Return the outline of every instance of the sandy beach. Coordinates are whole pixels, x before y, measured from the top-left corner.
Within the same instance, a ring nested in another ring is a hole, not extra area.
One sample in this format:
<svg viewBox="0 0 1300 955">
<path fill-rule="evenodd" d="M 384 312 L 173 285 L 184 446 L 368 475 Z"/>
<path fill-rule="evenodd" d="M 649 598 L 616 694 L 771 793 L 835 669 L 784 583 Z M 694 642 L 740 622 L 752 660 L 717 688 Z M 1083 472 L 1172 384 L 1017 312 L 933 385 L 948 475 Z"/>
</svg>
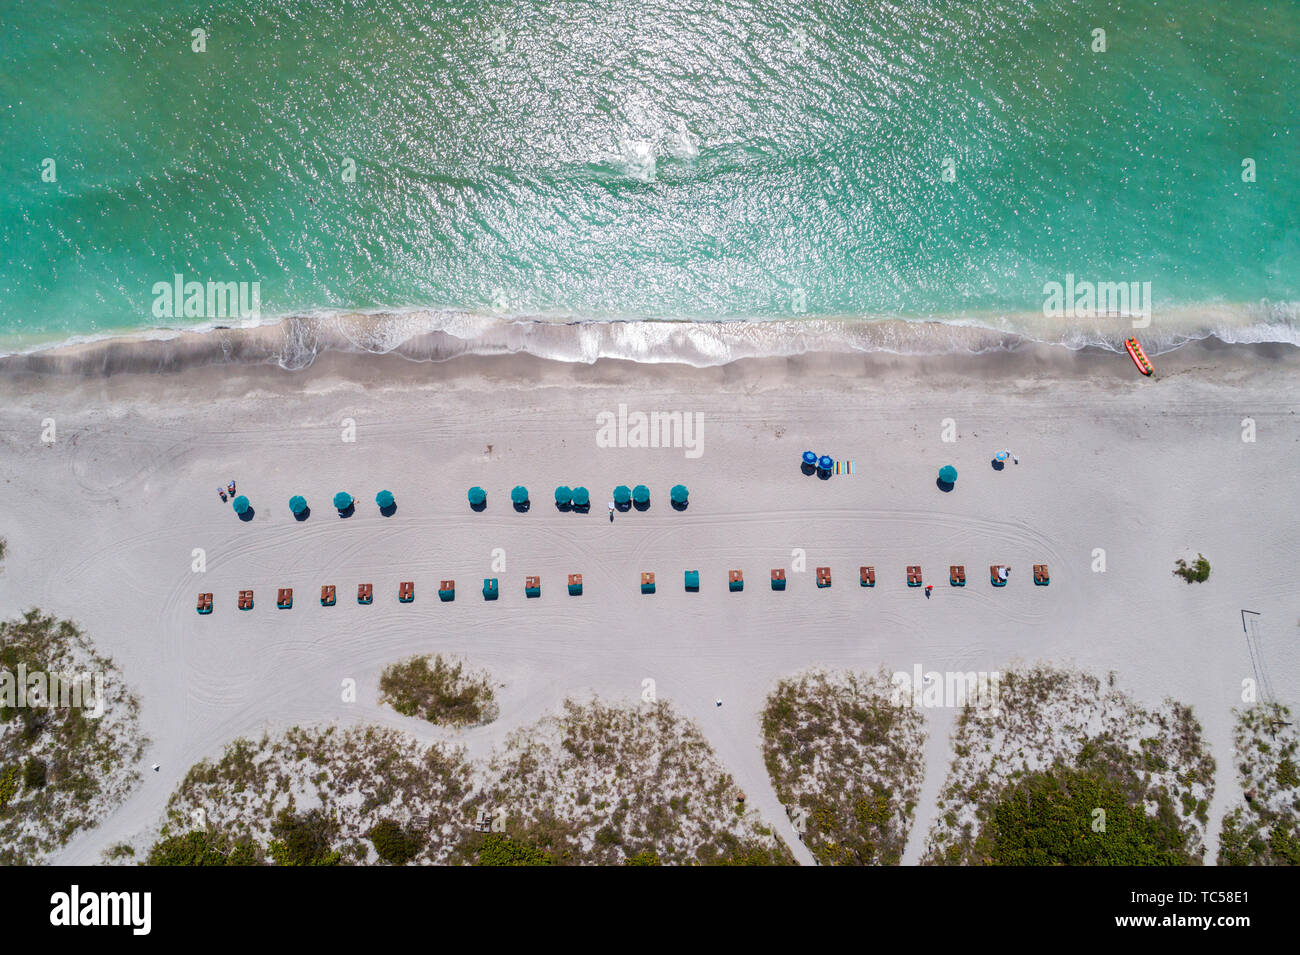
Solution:
<svg viewBox="0 0 1300 955">
<path fill-rule="evenodd" d="M 1177 700 L 1193 707 L 1218 766 L 1207 859 L 1214 859 L 1219 818 L 1237 791 L 1231 756 L 1233 712 L 1254 672 L 1240 610 L 1258 611 L 1259 655 L 1282 702 L 1293 703 L 1300 675 L 1294 557 L 1300 547 L 1300 517 L 1291 487 L 1300 453 L 1300 362 L 1293 348 L 1193 345 L 1161 357 L 1156 381 L 1140 379 L 1125 356 L 1047 347 L 974 356 L 810 355 L 697 368 L 612 361 L 570 365 L 526 356 L 464 357 L 435 364 L 330 353 L 298 372 L 252 364 L 88 377 L 3 369 L 1 526 L 9 548 L 0 573 L 0 613 L 9 617 L 33 606 L 79 622 L 137 690 L 147 736 L 143 784 L 102 826 L 75 839 L 53 862 L 96 863 L 105 847 L 156 828 L 169 795 L 191 765 L 239 736 L 305 723 L 382 723 L 426 739 L 455 739 L 478 757 L 573 696 L 636 701 L 646 681 L 696 723 L 750 800 L 805 864 L 811 862 L 777 800 L 763 764 L 759 714 L 777 679 L 808 667 L 989 672 L 1040 661 L 1111 673 L 1139 701 Z M 379 671 L 405 655 L 454 653 L 503 682 L 496 722 L 456 733 L 400 716 L 377 703 Z M 628 410 L 699 415 L 701 450 L 599 446 L 598 416 Z M 903 862 L 919 861 L 948 763 L 953 709 L 927 709 L 926 775 Z M 649 486 L 652 507 L 608 517 L 605 504 L 616 484 Z M 801 451 L 854 461 L 854 473 L 821 480 L 800 474 Z M 558 513 L 551 494 L 558 484 L 591 488 L 590 514 Z M 1213 565 L 1209 582 L 1190 586 L 1171 574 L 1175 560 L 1200 553 Z M 215 491 L 233 478 L 256 512 L 243 523 Z M 340 520 L 329 501 L 338 489 L 357 495 L 356 515 Z M 921 564 L 933 596 L 905 586 L 906 565 Z M 673 511 L 667 491 L 678 482 L 691 488 L 689 509 Z M 531 510 L 516 514 L 508 494 L 517 483 L 531 490 Z M 935 487 L 938 468 L 951 463 L 960 473 L 951 493 Z M 465 501 L 470 485 L 487 489 L 488 509 L 474 514 Z M 373 503 L 380 488 L 396 495 L 397 513 L 383 518 Z M 485 603 L 478 589 L 484 576 L 500 578 L 501 599 Z M 297 493 L 308 498 L 311 518 L 296 522 L 287 503 Z M 991 563 L 1014 568 L 1007 588 L 989 586 Z M 213 592 L 215 613 L 202 618 L 193 609 L 197 592 Z M 541 575 L 542 598 L 525 600 L 524 576 Z M 438 581 L 457 580 L 456 602 L 438 602 Z M 769 570 L 787 568 L 788 590 L 769 590 Z M 966 588 L 948 586 L 949 564 L 966 566 Z M 1034 563 L 1050 565 L 1051 586 L 1032 586 Z M 294 587 L 294 609 L 275 609 L 278 587 Z M 238 612 L 237 591 L 255 589 L 256 610 Z M 320 585 L 338 586 L 338 606 L 319 606 Z M 728 593 L 727 570 L 744 570 L 745 591 Z M 1020 458 L 999 472 L 990 461 L 1004 447 Z M 658 593 L 640 594 L 640 572 L 656 572 Z M 700 571 L 700 593 L 684 593 L 683 571 Z M 374 605 L 355 603 L 360 582 L 374 583 Z M 858 587 L 861 564 L 876 567 L 875 588 Z M 583 595 L 566 595 L 567 574 L 583 573 Z M 416 601 L 399 605 L 397 586 L 413 579 Z M 831 567 L 833 587 L 815 587 L 817 566 Z M 356 680 L 358 701 L 343 702 L 344 681 Z"/>
</svg>

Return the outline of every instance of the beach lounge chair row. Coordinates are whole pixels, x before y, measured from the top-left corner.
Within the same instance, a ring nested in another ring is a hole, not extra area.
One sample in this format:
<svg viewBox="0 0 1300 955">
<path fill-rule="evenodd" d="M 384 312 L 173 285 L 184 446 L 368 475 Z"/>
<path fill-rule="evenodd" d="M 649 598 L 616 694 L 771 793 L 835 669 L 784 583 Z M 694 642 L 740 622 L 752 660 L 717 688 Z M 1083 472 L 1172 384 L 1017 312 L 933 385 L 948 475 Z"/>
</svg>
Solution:
<svg viewBox="0 0 1300 955">
<path fill-rule="evenodd" d="M 990 583 L 996 587 L 1005 587 L 1009 578 L 1010 569 L 1007 565 L 990 564 Z M 728 570 L 728 588 L 730 592 L 744 592 L 744 577 L 742 569 Z M 908 587 L 923 587 L 923 575 L 920 565 L 907 565 L 906 579 Z M 499 579 L 483 578 L 482 594 L 485 600 L 497 600 L 499 595 Z M 1038 586 L 1046 586 L 1051 583 L 1047 564 L 1033 564 L 1033 583 Z M 439 600 L 449 602 L 455 599 L 456 585 L 454 580 L 441 580 L 438 589 Z M 965 587 L 966 578 L 964 565 L 950 565 L 949 584 L 954 587 Z M 641 572 L 640 577 L 640 593 L 648 595 L 656 593 L 655 572 Z M 540 576 L 532 575 L 525 578 L 524 592 L 527 598 L 541 597 Z M 398 599 L 400 603 L 413 603 L 415 598 L 414 581 L 404 581 L 399 584 Z M 700 571 L 687 569 L 684 573 L 684 587 L 687 592 L 698 592 L 700 588 Z M 278 609 L 293 609 L 293 588 L 278 588 L 276 605 Z M 784 591 L 786 587 L 786 570 L 774 567 L 771 571 L 770 584 L 773 591 Z M 335 606 L 338 599 L 335 585 L 325 585 L 321 587 L 320 604 L 325 607 Z M 871 588 L 876 584 L 875 567 L 865 565 L 860 567 L 859 586 Z M 583 592 L 583 574 L 568 574 L 567 591 L 570 596 L 580 596 Z M 372 583 L 358 584 L 357 603 L 363 605 L 372 605 L 374 597 Z M 832 573 L 830 567 L 816 567 L 816 585 L 819 589 L 832 587 Z M 202 616 L 213 612 L 213 593 L 199 593 L 196 610 Z M 254 593 L 252 589 L 239 591 L 237 606 L 241 610 L 252 610 L 254 606 Z"/>
<path fill-rule="evenodd" d="M 995 587 L 1005 587 L 1011 568 L 996 564 L 990 566 L 990 580 Z M 919 588 L 925 585 L 921 565 L 908 565 L 906 569 L 906 580 L 909 587 Z M 963 588 L 966 584 L 965 565 L 950 565 L 949 574 L 950 586 Z M 731 569 L 728 573 L 728 587 L 730 592 L 741 592 L 744 588 L 743 571 Z M 1045 586 L 1050 583 L 1050 575 L 1046 564 L 1034 564 L 1033 569 L 1034 585 Z M 876 586 L 876 575 L 874 566 L 860 566 L 860 586 L 870 588 Z M 786 587 L 786 571 L 780 567 L 771 570 L 771 590 L 784 591 Z M 830 567 L 818 567 L 815 574 L 817 588 L 827 588 L 832 585 L 832 575 Z M 687 592 L 698 592 L 700 588 L 699 570 L 687 570 L 683 581 Z M 651 594 L 655 592 L 654 573 L 643 572 L 641 586 L 642 594 Z"/>
<path fill-rule="evenodd" d="M 402 581 L 398 588 L 398 602 L 403 603 L 413 603 L 415 598 L 414 581 Z M 441 580 L 438 591 L 439 600 L 449 602 L 455 600 L 456 586 L 454 580 Z M 335 585 L 322 585 L 320 601 L 322 607 L 334 607 L 337 602 L 337 590 Z M 528 599 L 541 597 L 540 576 L 532 575 L 525 578 L 525 595 Z M 213 594 L 208 591 L 198 594 L 197 611 L 201 616 L 213 613 Z M 278 588 L 276 605 L 278 609 L 293 609 L 293 588 Z M 357 603 L 363 605 L 371 605 L 374 599 L 373 583 L 358 584 Z M 485 600 L 496 600 L 499 593 L 498 578 L 484 578 L 482 592 Z M 237 606 L 241 610 L 252 610 L 254 606 L 254 590 L 239 590 Z M 568 579 L 568 594 L 579 597 L 583 591 L 582 574 L 569 574 Z M 650 575 L 652 589 L 654 575 Z"/>
</svg>

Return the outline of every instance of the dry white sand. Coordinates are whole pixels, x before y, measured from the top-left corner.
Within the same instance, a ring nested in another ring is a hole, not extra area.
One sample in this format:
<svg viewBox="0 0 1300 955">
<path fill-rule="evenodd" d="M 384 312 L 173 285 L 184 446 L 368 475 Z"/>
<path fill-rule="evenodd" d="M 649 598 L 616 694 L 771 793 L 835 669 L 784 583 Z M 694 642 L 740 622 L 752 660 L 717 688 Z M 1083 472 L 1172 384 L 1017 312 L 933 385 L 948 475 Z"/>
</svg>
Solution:
<svg viewBox="0 0 1300 955">
<path fill-rule="evenodd" d="M 185 770 L 235 737 L 309 721 L 380 722 L 428 738 L 457 738 L 475 759 L 573 694 L 639 700 L 645 680 L 700 725 L 723 764 L 804 862 L 809 860 L 774 796 L 761 759 L 759 713 L 777 678 L 810 666 L 985 671 L 1038 660 L 1111 672 L 1141 702 L 1171 696 L 1194 707 L 1219 766 L 1207 858 L 1214 858 L 1225 795 L 1234 793 L 1231 710 L 1253 670 L 1238 611 L 1261 611 L 1260 646 L 1272 685 L 1285 699 L 1300 680 L 1294 559 L 1300 547 L 1294 484 L 1300 457 L 1300 363 L 1259 349 L 1188 349 L 1160 360 L 1160 380 L 1139 380 L 1125 357 L 1036 352 L 962 359 L 909 359 L 871 356 L 740 362 L 712 370 L 607 362 L 575 367 L 519 357 L 415 364 L 392 358 L 325 357 L 307 372 L 231 367 L 95 379 L 9 375 L 3 383 L 0 531 L 10 543 L 0 576 L 0 614 L 34 606 L 78 620 L 139 691 L 143 731 L 155 742 L 144 758 L 144 785 L 97 830 L 71 843 L 56 862 L 95 863 L 104 847 L 153 827 Z M 433 650 L 456 654 L 505 683 L 496 722 L 457 735 L 378 706 L 377 677 L 386 663 Z M 679 449 L 597 448 L 596 415 L 618 408 L 703 414 L 703 456 L 691 460 Z M 951 711 L 930 711 L 926 777 L 905 861 L 919 859 L 947 764 Z M 650 485 L 653 508 L 608 519 L 604 504 L 616 483 Z M 805 448 L 856 461 L 857 474 L 820 481 L 798 471 Z M 556 484 L 587 485 L 595 505 L 587 516 L 557 513 L 551 499 Z M 1175 558 L 1201 551 L 1213 565 L 1209 583 L 1188 586 L 1171 574 Z M 215 493 L 231 477 L 252 500 L 257 517 L 243 524 Z M 787 592 L 769 590 L 769 569 L 790 566 L 794 548 L 807 551 L 807 573 L 790 572 Z M 339 488 L 359 496 L 357 515 L 340 521 L 329 502 Z M 934 598 L 905 586 L 904 566 L 921 563 Z M 518 482 L 532 490 L 532 512 L 515 514 L 507 493 Z M 692 489 L 687 513 L 668 507 L 667 488 L 680 481 Z M 1014 567 L 1009 587 L 993 590 L 986 570 L 995 561 Z M 951 462 L 961 473 L 951 494 L 935 487 L 936 469 Z M 372 502 L 381 487 L 397 495 L 397 515 L 383 519 Z M 487 512 L 471 513 L 464 492 L 475 483 L 489 491 Z M 309 521 L 296 523 L 286 503 L 301 492 L 313 506 Z M 501 578 L 501 599 L 486 604 L 478 593 L 484 575 Z M 585 594 L 572 599 L 563 587 L 568 572 L 584 573 Z M 1007 446 L 1021 459 L 998 474 L 989 460 Z M 812 573 L 821 564 L 833 568 L 834 587 L 817 590 Z M 947 586 L 950 563 L 966 564 L 966 589 Z M 457 579 L 456 602 L 437 601 L 439 579 Z M 1032 586 L 1034 562 L 1051 565 L 1051 587 Z M 526 574 L 542 575 L 543 597 L 524 599 Z M 216 594 L 211 617 L 194 613 L 199 590 Z M 374 606 L 355 604 L 357 582 L 375 584 Z M 275 589 L 295 588 L 294 610 L 276 610 Z M 726 571 L 745 570 L 745 592 L 728 594 Z M 639 594 L 640 571 L 657 572 L 658 594 Z M 240 588 L 256 589 L 255 611 L 235 610 Z M 874 564 L 878 586 L 859 588 L 858 565 Z M 415 580 L 416 602 L 399 605 L 397 583 Z M 683 592 L 685 569 L 701 571 L 701 593 Z M 323 583 L 338 586 L 338 606 L 318 606 Z M 356 442 L 340 440 L 343 418 L 356 420 Z M 343 681 L 357 680 L 359 701 L 343 702 Z M 207 572 L 192 572 L 193 549 L 206 551 Z M 945 418 L 956 422 L 957 442 L 940 440 Z M 44 419 L 54 419 L 57 441 L 41 443 Z M 1257 441 L 1242 442 L 1245 417 L 1256 421 Z M 1106 572 L 1093 572 L 1094 548 L 1105 549 Z M 490 571 L 498 547 L 507 568 Z"/>
</svg>

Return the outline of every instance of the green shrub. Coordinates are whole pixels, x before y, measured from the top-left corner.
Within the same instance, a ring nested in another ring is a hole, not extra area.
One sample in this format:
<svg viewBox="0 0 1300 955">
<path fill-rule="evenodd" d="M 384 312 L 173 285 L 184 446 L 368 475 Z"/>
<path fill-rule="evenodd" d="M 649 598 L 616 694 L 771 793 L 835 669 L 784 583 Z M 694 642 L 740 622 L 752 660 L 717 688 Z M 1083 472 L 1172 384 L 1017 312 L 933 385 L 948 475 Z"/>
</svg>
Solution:
<svg viewBox="0 0 1300 955">
<path fill-rule="evenodd" d="M 396 865 L 403 865 L 415 858 L 424 844 L 423 835 L 413 830 L 407 830 L 392 820 L 384 820 L 373 826 L 368 836 L 381 860 Z"/>
<path fill-rule="evenodd" d="M 47 777 L 47 767 L 44 761 L 34 756 L 28 758 L 24 765 L 24 787 L 28 789 L 40 789 L 46 785 Z"/>
<path fill-rule="evenodd" d="M 1183 578 L 1187 583 L 1204 582 L 1210 575 L 1210 564 L 1199 552 L 1195 563 L 1190 565 L 1182 558 L 1177 560 L 1174 574 Z"/>
<path fill-rule="evenodd" d="M 506 836 L 498 834 L 489 834 L 484 839 L 478 850 L 475 864 L 481 866 L 546 866 L 554 864 L 549 853 L 529 845 L 515 841 Z"/>
<path fill-rule="evenodd" d="M 273 840 L 267 848 L 278 866 L 334 866 L 339 864 L 340 855 L 333 847 L 332 843 L 337 834 L 337 826 L 333 819 L 317 808 L 299 816 L 284 808 L 271 826 Z"/>
<path fill-rule="evenodd" d="M 230 847 L 220 835 L 204 830 L 192 830 L 181 835 L 162 839 L 150 849 L 145 864 L 152 866 L 244 866 L 260 864 L 257 851 L 247 840 L 240 840 Z M 134 855 L 134 851 L 128 846 L 114 848 L 112 855 Z"/>
</svg>

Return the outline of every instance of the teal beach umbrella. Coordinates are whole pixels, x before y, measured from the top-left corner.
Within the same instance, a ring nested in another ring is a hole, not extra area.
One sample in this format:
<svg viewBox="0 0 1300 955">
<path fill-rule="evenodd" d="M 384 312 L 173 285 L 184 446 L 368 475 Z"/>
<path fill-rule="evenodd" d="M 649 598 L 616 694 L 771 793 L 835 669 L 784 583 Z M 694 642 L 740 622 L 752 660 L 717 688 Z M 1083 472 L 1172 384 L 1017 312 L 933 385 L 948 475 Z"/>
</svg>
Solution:
<svg viewBox="0 0 1300 955">
<path fill-rule="evenodd" d="M 529 498 L 527 489 L 523 486 L 515 486 L 511 492 L 511 499 L 514 504 L 522 504 L 528 502 Z"/>
<path fill-rule="evenodd" d="M 478 486 L 474 486 L 469 489 L 467 496 L 469 503 L 475 507 L 480 507 L 484 505 L 486 500 L 486 495 L 484 490 Z"/>
<path fill-rule="evenodd" d="M 376 496 L 376 504 L 381 509 L 386 509 L 392 507 L 395 503 L 395 498 L 391 491 L 385 489 L 380 491 Z"/>
<path fill-rule="evenodd" d="M 631 491 L 626 485 L 620 485 L 614 488 L 613 495 L 614 502 L 618 505 L 625 505 L 629 503 L 631 499 Z"/>
<path fill-rule="evenodd" d="M 683 485 L 679 484 L 672 487 L 670 494 L 672 502 L 676 504 L 683 504 L 687 502 L 689 494 L 688 489 Z"/>
<path fill-rule="evenodd" d="M 307 503 L 304 497 L 300 495 L 295 495 L 289 499 L 289 506 L 292 513 L 298 515 L 307 510 Z"/>
<path fill-rule="evenodd" d="M 580 486 L 573 489 L 572 500 L 573 505 L 580 507 L 588 506 L 590 501 L 588 489 Z"/>
<path fill-rule="evenodd" d="M 243 515 L 250 509 L 250 503 L 248 497 L 241 495 L 234 499 L 232 505 L 236 514 Z"/>
<path fill-rule="evenodd" d="M 635 503 L 639 505 L 644 505 L 649 503 L 650 497 L 650 493 L 648 487 L 644 485 L 637 485 L 632 492 L 632 498 Z"/>
<path fill-rule="evenodd" d="M 573 493 L 571 489 L 567 486 L 557 486 L 554 493 L 556 503 L 562 505 L 568 505 L 572 503 Z"/>
<path fill-rule="evenodd" d="M 954 484 L 959 474 L 955 468 L 950 465 L 946 465 L 940 469 L 938 476 L 940 481 L 946 484 Z"/>
<path fill-rule="evenodd" d="M 333 505 L 337 510 L 342 511 L 346 510 L 352 505 L 353 500 L 350 494 L 340 491 L 333 497 Z"/>
</svg>

